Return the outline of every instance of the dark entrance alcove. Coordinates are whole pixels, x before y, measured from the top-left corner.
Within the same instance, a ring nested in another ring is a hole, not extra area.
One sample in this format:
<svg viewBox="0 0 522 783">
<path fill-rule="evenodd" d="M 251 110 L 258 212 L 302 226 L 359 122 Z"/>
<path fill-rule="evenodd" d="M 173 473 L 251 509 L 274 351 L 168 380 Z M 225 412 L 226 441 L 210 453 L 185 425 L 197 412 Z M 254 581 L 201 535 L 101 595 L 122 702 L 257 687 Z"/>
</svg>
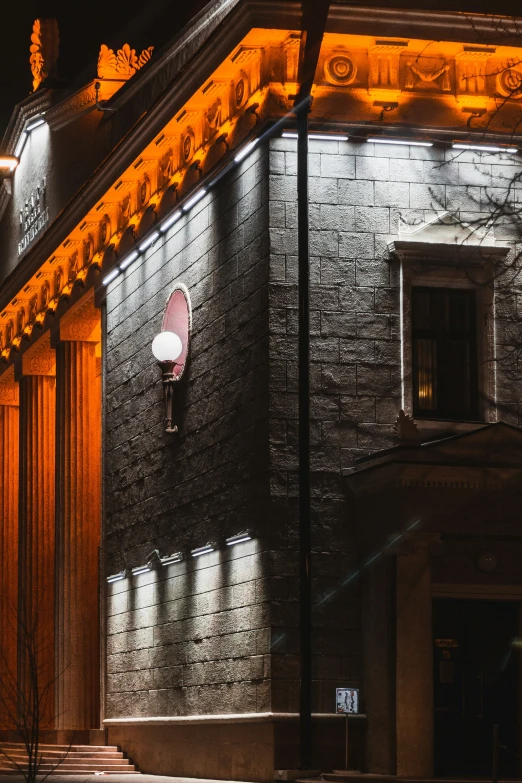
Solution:
<svg viewBox="0 0 522 783">
<path fill-rule="evenodd" d="M 435 774 L 441 776 L 474 776 L 491 778 L 493 750 L 493 726 L 498 725 L 500 744 L 498 755 L 500 777 L 517 777 L 521 771 L 518 753 L 520 728 L 518 722 L 520 650 L 514 643 L 518 637 L 519 613 L 519 602 L 449 599 L 437 598 L 433 600 L 435 744 Z"/>
</svg>

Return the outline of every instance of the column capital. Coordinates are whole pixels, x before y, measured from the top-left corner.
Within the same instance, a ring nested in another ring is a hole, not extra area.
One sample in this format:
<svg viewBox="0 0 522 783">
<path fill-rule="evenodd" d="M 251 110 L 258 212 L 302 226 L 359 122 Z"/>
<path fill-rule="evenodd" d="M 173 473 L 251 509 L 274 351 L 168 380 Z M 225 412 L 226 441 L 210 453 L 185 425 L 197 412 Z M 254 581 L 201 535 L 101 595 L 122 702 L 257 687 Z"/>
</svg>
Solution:
<svg viewBox="0 0 522 783">
<path fill-rule="evenodd" d="M 97 343 L 100 341 L 100 323 L 99 318 L 95 320 L 83 319 L 74 319 L 66 322 L 61 321 L 59 327 L 59 337 L 60 341 L 77 341 Z"/>
<path fill-rule="evenodd" d="M 12 365 L 4 374 L 0 375 L 0 406 L 10 406 L 19 407 L 19 386 L 14 377 L 14 366 Z"/>
<path fill-rule="evenodd" d="M 50 333 L 46 332 L 35 344 L 30 346 L 15 362 L 15 376 L 18 381 L 21 377 L 28 376 L 42 376 L 55 377 L 56 373 L 56 360 L 55 351 L 51 348 L 50 339 Z"/>
<path fill-rule="evenodd" d="M 101 333 L 100 312 L 94 305 L 93 291 L 89 292 L 77 302 L 65 313 L 61 316 L 52 330 L 51 345 L 54 349 L 59 342 L 82 342 L 99 343 L 101 339 Z"/>
</svg>

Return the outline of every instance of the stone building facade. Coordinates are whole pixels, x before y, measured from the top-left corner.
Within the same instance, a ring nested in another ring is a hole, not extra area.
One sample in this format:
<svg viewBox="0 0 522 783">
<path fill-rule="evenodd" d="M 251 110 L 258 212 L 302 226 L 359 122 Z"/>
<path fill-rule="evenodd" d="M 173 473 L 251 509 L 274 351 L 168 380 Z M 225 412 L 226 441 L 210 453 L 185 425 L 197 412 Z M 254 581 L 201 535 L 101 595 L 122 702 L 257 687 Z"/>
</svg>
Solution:
<svg viewBox="0 0 522 783">
<path fill-rule="evenodd" d="M 299 635 L 297 429 L 297 151 L 291 107 L 297 79 L 298 13 L 291 3 L 272 10 L 239 1 L 216 4 L 134 73 L 107 72 L 113 62 L 103 50 L 98 82 L 65 99 L 44 86 L 16 109 L 3 146 L 12 153 L 27 136 L 12 183 L 2 191 L 0 321 L 3 367 L 0 381 L 2 551 L 10 566 L 2 576 L 3 680 L 20 670 L 20 631 L 13 631 L 13 607 L 39 618 L 53 642 L 43 646 L 43 670 L 58 677 L 46 710 L 49 730 L 119 745 L 148 773 L 265 781 L 298 764 Z M 499 711 L 510 718 L 502 736 L 514 755 L 520 750 L 518 682 L 516 660 L 520 618 L 520 382 L 516 358 L 520 342 L 517 215 L 490 216 L 519 174 L 518 100 L 517 40 L 507 42 L 484 17 L 339 6 L 333 6 L 318 65 L 310 122 L 309 161 L 314 753 L 317 765 L 328 771 L 343 765 L 345 717 L 335 714 L 336 687 L 359 688 L 361 714 L 350 718 L 350 766 L 369 772 L 410 776 L 481 774 L 490 762 L 470 750 L 486 743 Z M 188 359 L 173 399 L 177 433 L 166 433 L 162 378 L 150 346 L 165 324 L 166 304 L 180 290 L 190 309 Z M 501 642 L 493 652 L 483 643 L 480 611 Z M 268 130 L 287 113 L 286 134 Z M 447 740 L 448 727 L 461 740 L 455 750 Z M 456 709 L 456 695 L 465 694 L 468 707 Z"/>
</svg>

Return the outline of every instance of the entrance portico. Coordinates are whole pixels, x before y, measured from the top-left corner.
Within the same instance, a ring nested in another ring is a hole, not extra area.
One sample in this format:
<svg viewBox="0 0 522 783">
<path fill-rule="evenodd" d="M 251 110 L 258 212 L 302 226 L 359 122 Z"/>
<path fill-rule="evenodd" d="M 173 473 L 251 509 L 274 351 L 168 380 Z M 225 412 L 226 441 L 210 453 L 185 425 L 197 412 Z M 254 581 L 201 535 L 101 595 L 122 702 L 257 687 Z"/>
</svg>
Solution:
<svg viewBox="0 0 522 783">
<path fill-rule="evenodd" d="M 359 461 L 356 471 L 346 476 L 351 495 L 363 560 L 373 562 L 365 569 L 366 597 L 364 616 L 365 659 L 370 662 L 364 681 L 370 682 L 374 661 L 382 662 L 377 668 L 378 680 L 368 687 L 366 703 L 368 718 L 367 753 L 369 772 L 425 777 L 441 774 L 440 727 L 441 723 L 440 682 L 466 676 L 469 692 L 473 665 L 470 661 L 441 669 L 438 657 L 434 660 L 436 637 L 456 610 L 449 602 L 459 600 L 462 622 L 451 643 L 465 649 L 485 642 L 472 621 L 477 600 L 519 604 L 522 599 L 519 564 L 522 556 L 522 533 L 520 523 L 520 502 L 522 498 L 522 435 L 519 430 L 503 423 L 482 426 L 467 433 L 416 446 L 397 446 Z M 466 753 L 465 731 L 470 732 L 468 718 L 475 720 L 476 735 L 490 746 L 492 727 L 485 725 L 492 715 L 509 717 L 509 710 L 475 710 L 470 718 L 470 705 L 457 705 L 459 731 L 464 732 L 446 773 L 466 775 L 480 772 Z M 510 658 L 518 655 L 518 647 L 512 645 L 512 629 L 497 629 L 497 636 L 505 635 L 504 654 Z M 520 723 L 521 707 L 518 681 L 510 684 L 517 691 L 516 721 Z M 499 724 L 501 742 L 513 734 L 511 726 Z M 520 731 L 509 753 L 520 755 Z M 391 618 L 386 633 L 380 626 L 387 615 Z M 514 767 L 500 756 L 501 775 L 504 767 Z M 438 601 L 435 620 L 431 618 L 434 598 Z M 518 605 L 505 614 L 518 616 Z M 518 680 L 518 666 L 513 666 L 514 677 Z M 482 765 L 491 764 L 490 752 Z M 452 664 L 450 652 L 445 655 Z"/>
</svg>

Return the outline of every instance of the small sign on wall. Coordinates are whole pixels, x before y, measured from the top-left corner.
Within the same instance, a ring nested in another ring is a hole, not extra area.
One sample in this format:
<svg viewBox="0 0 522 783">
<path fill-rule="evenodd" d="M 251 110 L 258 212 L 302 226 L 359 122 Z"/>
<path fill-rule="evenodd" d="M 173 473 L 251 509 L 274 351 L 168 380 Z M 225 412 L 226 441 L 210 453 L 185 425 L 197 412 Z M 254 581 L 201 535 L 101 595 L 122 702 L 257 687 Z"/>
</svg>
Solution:
<svg viewBox="0 0 522 783">
<path fill-rule="evenodd" d="M 336 713 L 343 714 L 359 714 L 359 689 L 353 688 L 336 688 Z"/>
</svg>

